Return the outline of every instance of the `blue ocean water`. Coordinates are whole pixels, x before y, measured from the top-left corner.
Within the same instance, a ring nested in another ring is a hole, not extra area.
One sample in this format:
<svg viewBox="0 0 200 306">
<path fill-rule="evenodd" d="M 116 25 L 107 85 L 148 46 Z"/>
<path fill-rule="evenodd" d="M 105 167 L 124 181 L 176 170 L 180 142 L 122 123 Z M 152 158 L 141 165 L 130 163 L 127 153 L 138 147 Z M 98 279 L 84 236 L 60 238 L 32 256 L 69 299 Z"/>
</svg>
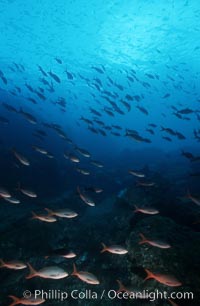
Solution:
<svg viewBox="0 0 200 306">
<path fill-rule="evenodd" d="M 102 290 L 117 289 L 116 278 L 140 290 L 169 289 L 168 285 L 158 279 L 143 283 L 146 268 L 156 273 L 174 274 L 181 282 L 180 292 L 193 291 L 196 301 L 175 298 L 176 305 L 197 305 L 200 281 L 196 271 L 200 271 L 198 260 L 199 225 L 200 131 L 200 4 L 198 0 L 163 1 L 135 0 L 131 1 L 59 0 L 55 2 L 44 0 L 1 0 L 0 5 L 1 42 L 0 61 L 0 211 L 2 216 L 0 257 L 6 262 L 1 262 L 0 279 L 5 279 L 0 300 L 1 305 L 10 305 L 9 294 L 22 298 L 24 290 L 48 289 L 65 290 L 64 280 L 52 284 L 51 280 L 26 280 L 27 271 L 10 271 L 17 266 L 6 268 L 5 263 L 14 260 L 31 263 L 37 270 L 46 266 L 59 265 L 72 273 L 74 263 L 83 271 L 91 270 L 101 278 L 98 296 Z M 115 303 L 128 306 L 132 301 L 124 299 L 113 300 L 107 296 L 104 301 L 88 299 L 78 300 L 79 305 L 111 305 Z M 163 250 L 161 246 L 148 244 L 148 248 L 138 244 L 138 238 L 142 231 L 145 236 L 170 242 L 170 250 Z M 74 250 L 77 255 L 74 259 L 59 261 L 55 252 L 60 249 Z M 73 288 L 88 290 L 88 282 L 81 283 L 71 277 L 65 281 L 71 293 Z M 78 302 L 71 297 L 64 302 L 50 298 L 44 302 L 48 305 L 71 305 Z M 129 255 L 118 256 L 115 245 L 124 246 Z M 173 305 L 173 300 L 155 299 L 155 305 Z M 112 246 L 104 258 L 101 253 L 101 242 Z M 53 253 L 53 259 L 44 260 L 44 256 Z M 137 300 L 138 305 L 148 305 L 144 302 Z M 193 263 L 189 268 L 188 257 Z M 34 219 L 32 211 L 39 215 Z M 53 210 L 54 214 L 44 209 Z M 71 210 L 77 214 L 76 219 Z M 129 292 L 126 288 L 121 291 Z"/>
</svg>

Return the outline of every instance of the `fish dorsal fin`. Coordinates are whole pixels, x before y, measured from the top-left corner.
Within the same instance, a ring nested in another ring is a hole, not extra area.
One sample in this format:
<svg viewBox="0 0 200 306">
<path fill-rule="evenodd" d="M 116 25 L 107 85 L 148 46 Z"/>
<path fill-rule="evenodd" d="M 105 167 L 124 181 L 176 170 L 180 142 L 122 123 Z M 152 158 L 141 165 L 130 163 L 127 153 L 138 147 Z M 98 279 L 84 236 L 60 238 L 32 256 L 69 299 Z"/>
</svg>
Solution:
<svg viewBox="0 0 200 306">
<path fill-rule="evenodd" d="M 75 264 L 73 264 L 73 271 L 71 275 L 77 276 L 78 274 L 78 272 Z"/>
<path fill-rule="evenodd" d="M 48 212 L 48 216 L 51 216 L 55 213 L 53 211 L 47 208 L 44 209 Z"/>
</svg>

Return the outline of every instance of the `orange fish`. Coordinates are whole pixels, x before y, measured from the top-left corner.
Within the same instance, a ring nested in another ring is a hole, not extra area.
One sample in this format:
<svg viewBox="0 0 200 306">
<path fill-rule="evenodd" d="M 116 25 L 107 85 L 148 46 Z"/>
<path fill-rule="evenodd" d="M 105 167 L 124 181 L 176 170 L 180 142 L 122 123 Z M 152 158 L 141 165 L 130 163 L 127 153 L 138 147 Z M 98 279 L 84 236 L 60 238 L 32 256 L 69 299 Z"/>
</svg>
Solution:
<svg viewBox="0 0 200 306">
<path fill-rule="evenodd" d="M 30 163 L 28 159 L 13 149 L 14 150 L 12 150 L 15 156 L 21 164 L 25 165 L 26 166 L 30 166 Z"/>
<path fill-rule="evenodd" d="M 108 252 L 113 253 L 111 254 L 116 254 L 123 255 L 128 253 L 128 249 L 127 251 L 124 247 L 118 245 L 106 246 L 103 242 L 102 244 L 103 248 L 101 252 L 102 253 L 107 251 Z"/>
<path fill-rule="evenodd" d="M 79 215 L 75 212 L 69 209 L 61 209 L 53 211 L 47 208 L 44 209 L 48 212 L 49 217 L 50 216 L 56 216 L 62 218 L 73 218 L 77 216 Z"/>
<path fill-rule="evenodd" d="M 77 190 L 78 192 L 80 197 L 87 205 L 91 206 L 95 206 L 95 202 L 91 199 L 85 194 L 81 193 L 79 186 L 78 185 Z"/>
<path fill-rule="evenodd" d="M 139 182 L 138 180 L 137 185 L 139 186 L 150 187 L 155 186 L 155 182 Z"/>
<path fill-rule="evenodd" d="M 174 277 L 174 276 L 163 274 L 154 274 L 150 271 L 147 269 L 145 269 L 145 270 L 147 274 L 147 278 L 146 276 L 145 280 L 152 279 L 154 279 L 159 282 L 165 285 L 173 287 L 180 286 L 183 284 Z"/>
<path fill-rule="evenodd" d="M 146 214 L 155 215 L 153 214 L 157 214 L 160 212 L 156 209 L 152 208 L 140 208 L 135 205 L 135 209 L 136 208 L 134 212 L 136 213 L 139 212 Z"/>
<path fill-rule="evenodd" d="M 142 239 L 139 243 L 139 244 L 143 244 L 146 243 L 152 246 L 153 246 L 163 249 L 167 249 L 171 247 L 170 245 L 164 242 L 155 240 L 156 241 L 150 240 L 149 240 L 141 233 L 139 234 Z"/>
<path fill-rule="evenodd" d="M 0 267 L 1 268 L 6 268 L 16 270 L 20 270 L 26 268 L 27 266 L 26 264 L 20 261 L 11 261 L 5 262 L 4 260 L 0 259 L 1 266 Z"/>
<path fill-rule="evenodd" d="M 19 204 L 20 202 L 21 201 L 15 198 L 11 197 L 7 198 L 9 197 L 4 197 L 4 201 L 5 200 L 10 203 L 15 204 Z"/>
<path fill-rule="evenodd" d="M 11 198 L 11 194 L 5 189 L 0 187 L 0 197 L 7 198 Z"/>
<path fill-rule="evenodd" d="M 45 300 L 41 298 L 36 298 L 33 296 L 29 298 L 24 298 L 26 297 L 20 298 L 16 297 L 12 295 L 9 295 L 9 297 L 14 301 L 8 306 L 12 306 L 20 304 L 25 305 L 39 305 L 45 302 Z"/>
<path fill-rule="evenodd" d="M 68 273 L 63 270 L 62 268 L 55 266 L 51 266 L 43 268 L 38 271 L 36 271 L 28 262 L 28 266 L 30 270 L 30 274 L 26 277 L 26 279 L 30 279 L 34 277 L 38 277 L 48 279 L 60 279 L 64 278 L 68 276 Z"/>
<path fill-rule="evenodd" d="M 187 192 L 189 193 L 185 196 L 192 201 L 194 203 L 199 206 L 200 206 L 200 199 L 198 199 L 194 197 L 190 194 L 190 191 Z"/>
<path fill-rule="evenodd" d="M 84 282 L 87 282 L 85 283 L 96 285 L 100 283 L 96 277 L 96 276 L 88 272 L 81 271 L 77 271 L 76 266 L 77 265 L 73 264 L 73 273 L 71 275 L 77 276 L 78 278 Z"/>
<path fill-rule="evenodd" d="M 50 222 L 48 223 L 56 222 L 57 220 L 55 217 L 47 215 L 38 215 L 33 212 L 32 213 L 33 216 L 32 219 L 37 219 L 44 222 Z"/>
<path fill-rule="evenodd" d="M 18 185 L 16 189 L 17 190 L 21 191 L 23 194 L 27 196 L 32 198 L 36 198 L 37 196 L 37 194 L 31 190 L 26 189 L 22 188 L 21 189 L 21 185 L 19 182 Z"/>
<path fill-rule="evenodd" d="M 179 306 L 179 305 L 170 299 L 168 299 L 168 302 L 173 306 Z"/>
</svg>

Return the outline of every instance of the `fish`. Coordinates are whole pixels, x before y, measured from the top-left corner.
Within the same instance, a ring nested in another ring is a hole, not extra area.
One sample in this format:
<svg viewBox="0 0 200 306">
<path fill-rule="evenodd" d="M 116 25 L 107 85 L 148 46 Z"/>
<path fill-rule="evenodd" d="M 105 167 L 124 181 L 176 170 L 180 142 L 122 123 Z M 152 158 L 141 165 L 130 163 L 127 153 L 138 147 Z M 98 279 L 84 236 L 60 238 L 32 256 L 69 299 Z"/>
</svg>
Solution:
<svg viewBox="0 0 200 306">
<path fill-rule="evenodd" d="M 173 276 L 164 274 L 157 274 L 159 273 L 155 274 L 153 273 L 147 269 L 145 269 L 146 274 L 147 272 L 147 278 L 146 276 L 145 281 L 149 279 L 154 279 L 159 282 L 167 286 L 173 287 L 180 286 L 183 284 Z"/>
<path fill-rule="evenodd" d="M 84 202 L 88 205 L 91 206 L 95 206 L 95 202 L 84 193 L 81 193 L 79 186 L 77 187 L 77 191 L 80 197 L 83 201 Z"/>
<path fill-rule="evenodd" d="M 91 186 L 83 189 L 86 191 L 89 191 L 97 193 L 99 193 L 103 192 L 103 189 L 96 187 Z"/>
<path fill-rule="evenodd" d="M 128 253 L 128 249 L 127 251 L 124 247 L 117 245 L 107 246 L 103 243 L 101 243 L 103 247 L 103 250 L 102 248 L 101 253 L 103 253 L 107 251 L 108 252 L 114 254 L 123 255 Z"/>
<path fill-rule="evenodd" d="M 178 139 L 183 140 L 187 138 L 182 134 L 183 133 L 178 132 L 176 132 L 176 137 L 177 135 Z"/>
<path fill-rule="evenodd" d="M 16 270 L 21 270 L 26 268 L 27 266 L 26 264 L 20 261 L 15 260 L 11 261 L 7 261 L 7 262 L 2 259 L 0 259 L 0 268 L 6 268 Z"/>
<path fill-rule="evenodd" d="M 54 73 L 53 74 L 51 71 L 47 73 L 58 83 L 61 83 L 61 81 L 59 77 Z"/>
<path fill-rule="evenodd" d="M 181 114 L 190 114 L 196 112 L 194 110 L 187 108 L 183 109 L 176 111 Z"/>
<path fill-rule="evenodd" d="M 103 164 L 97 161 L 93 160 L 91 160 L 90 163 L 95 166 L 99 168 L 103 168 L 105 166 Z"/>
<path fill-rule="evenodd" d="M 100 284 L 100 283 L 96 276 L 88 272 L 82 271 L 77 271 L 77 269 L 75 264 L 73 264 L 73 271 L 71 275 L 76 276 L 81 280 L 84 282 L 85 282 L 89 284 L 96 285 Z"/>
<path fill-rule="evenodd" d="M 103 74 L 104 73 L 104 69 L 98 67 L 92 66 L 91 68 L 97 71 L 98 73 Z"/>
<path fill-rule="evenodd" d="M 19 113 L 23 115 L 27 121 L 31 123 L 32 124 L 37 124 L 37 120 L 34 116 L 27 112 L 23 111 L 23 110 L 21 107 Z"/>
<path fill-rule="evenodd" d="M 73 218 L 78 216 L 79 215 L 75 212 L 69 209 L 64 209 L 54 210 L 54 211 L 47 208 L 44 209 L 48 212 L 48 216 L 56 216 L 62 218 Z"/>
<path fill-rule="evenodd" d="M 30 279 L 34 277 L 38 277 L 48 279 L 57 279 L 55 280 L 66 278 L 68 275 L 68 273 L 61 268 L 57 266 L 51 266 L 43 268 L 37 271 L 28 263 L 28 266 L 30 270 L 30 273 L 27 277 L 26 275 L 26 279 Z"/>
<path fill-rule="evenodd" d="M 109 116 L 114 117 L 115 116 L 113 112 L 109 109 L 105 107 L 104 106 L 104 110 Z"/>
<path fill-rule="evenodd" d="M 136 213 L 138 212 L 146 214 L 154 215 L 159 213 L 160 212 L 156 209 L 152 208 L 147 208 L 143 207 L 145 208 L 142 207 L 140 208 L 135 205 L 135 209 L 134 212 Z"/>
<path fill-rule="evenodd" d="M 7 110 L 11 112 L 18 113 L 18 110 L 14 107 L 13 106 L 6 103 L 2 103 L 2 104 Z"/>
<path fill-rule="evenodd" d="M 47 77 L 48 75 L 43 69 L 42 67 L 38 65 L 39 72 L 40 71 L 43 75 L 43 76 Z"/>
<path fill-rule="evenodd" d="M 91 156 L 91 155 L 88 151 L 83 149 L 76 146 L 75 149 L 76 151 L 85 157 L 90 158 Z"/>
<path fill-rule="evenodd" d="M 75 258 L 77 256 L 74 252 L 63 249 L 56 249 L 58 250 L 53 250 L 49 252 L 51 253 L 47 256 L 45 256 L 45 259 L 47 259 L 52 256 L 54 257 L 58 257 L 56 256 L 64 258 L 69 259 Z"/>
<path fill-rule="evenodd" d="M 55 217 L 47 215 L 38 215 L 34 212 L 32 212 L 32 219 L 36 219 L 44 222 L 52 223 L 57 221 L 57 219 Z"/>
<path fill-rule="evenodd" d="M 149 124 L 148 125 L 155 128 L 158 126 L 156 124 L 151 123 Z"/>
<path fill-rule="evenodd" d="M 36 299 L 34 295 L 30 297 L 25 297 L 19 298 L 15 296 L 11 295 L 8 296 L 14 301 L 8 306 L 14 306 L 19 304 L 26 305 L 39 305 L 45 302 L 45 299 L 39 298 L 37 297 Z"/>
<path fill-rule="evenodd" d="M 137 177 L 141 178 L 145 177 L 145 173 L 144 175 L 143 173 L 132 170 L 127 171 L 132 175 Z"/>
<path fill-rule="evenodd" d="M 136 108 L 137 108 L 143 113 L 146 115 L 148 115 L 149 114 L 147 110 L 143 107 L 139 106 L 136 106 Z"/>
<path fill-rule="evenodd" d="M 7 198 L 11 198 L 11 194 L 5 189 L 1 187 L 0 188 L 0 197 L 3 197 L 4 199 Z"/>
<path fill-rule="evenodd" d="M 168 244 L 168 243 L 156 240 L 150 240 L 145 237 L 145 236 L 141 233 L 139 234 L 142 240 L 138 243 L 141 244 L 142 244 L 146 243 L 152 246 L 153 246 L 163 249 L 167 249 L 172 247 Z"/>
<path fill-rule="evenodd" d="M 5 199 L 6 201 L 11 203 L 14 204 L 19 204 L 20 202 L 21 201 L 17 199 L 12 197 L 6 197 L 8 198 L 4 197 L 4 201 Z"/>
<path fill-rule="evenodd" d="M 73 74 L 70 72 L 66 70 L 65 71 L 65 72 L 67 76 L 68 80 L 73 80 L 74 78 Z"/>
<path fill-rule="evenodd" d="M 177 134 L 178 133 L 170 128 L 165 128 L 161 126 L 161 131 L 164 131 L 173 136 L 176 136 Z"/>
<path fill-rule="evenodd" d="M 200 206 L 200 199 L 198 199 L 191 195 L 190 191 L 188 190 L 186 197 L 186 198 L 190 199 L 193 203 L 199 206 Z"/>
<path fill-rule="evenodd" d="M 28 89 L 30 92 L 34 93 L 34 89 L 28 84 L 26 83 L 25 85 Z"/>
<path fill-rule="evenodd" d="M 173 140 L 171 138 L 166 136 L 162 136 L 162 138 L 170 142 Z"/>
<path fill-rule="evenodd" d="M 155 182 L 142 182 L 138 181 L 137 184 L 138 186 L 151 187 L 155 186 Z"/>
<path fill-rule="evenodd" d="M 102 116 L 101 113 L 94 109 L 90 107 L 90 112 L 97 116 Z"/>
<path fill-rule="evenodd" d="M 131 110 L 131 105 L 127 102 L 121 99 L 120 101 L 126 108 L 129 113 Z"/>
<path fill-rule="evenodd" d="M 48 153 L 48 151 L 40 147 L 33 145 L 32 147 L 35 151 L 45 155 L 49 154 Z"/>
<path fill-rule="evenodd" d="M 21 164 L 26 166 L 30 166 L 30 163 L 28 159 L 20 153 L 18 152 L 13 148 L 12 151 L 14 155 Z"/>
<path fill-rule="evenodd" d="M 188 152 L 186 152 L 182 150 L 181 155 L 186 157 L 187 158 L 191 160 L 192 159 L 194 159 L 194 155 L 192 153 Z"/>
<path fill-rule="evenodd" d="M 80 168 L 76 168 L 77 172 L 78 172 L 84 175 L 90 175 L 90 171 L 89 171 L 85 169 Z"/>
<path fill-rule="evenodd" d="M 168 299 L 168 302 L 173 306 L 180 306 L 172 300 L 170 299 Z"/>
<path fill-rule="evenodd" d="M 153 135 L 155 134 L 153 130 L 151 129 L 146 129 L 146 131 Z"/>
<path fill-rule="evenodd" d="M 20 183 L 18 183 L 16 190 L 19 190 L 20 191 L 25 195 L 31 198 L 36 198 L 37 196 L 37 195 L 34 191 L 22 188 Z"/>
<path fill-rule="evenodd" d="M 76 155 L 72 154 L 70 154 L 64 153 L 64 157 L 70 160 L 75 163 L 79 163 L 80 161 L 80 160 Z"/>
<path fill-rule="evenodd" d="M 171 95 L 168 93 L 167 93 L 161 98 L 165 99 L 170 97 Z"/>
<path fill-rule="evenodd" d="M 62 60 L 59 58 L 56 57 L 54 58 L 55 60 L 58 64 L 62 64 Z"/>
<path fill-rule="evenodd" d="M 118 286 L 119 284 L 119 288 L 116 292 L 116 293 L 125 292 L 129 295 L 132 296 L 137 297 L 137 299 L 148 299 L 148 292 L 147 295 L 144 295 L 146 294 L 139 291 L 137 291 L 133 288 L 127 287 L 126 288 L 120 280 L 117 280 Z"/>
<path fill-rule="evenodd" d="M 146 76 L 151 79 L 155 79 L 155 78 L 152 74 L 148 73 L 145 73 Z"/>
<path fill-rule="evenodd" d="M 5 85 L 7 85 L 8 82 L 6 77 L 4 76 L 0 76 L 0 77 Z"/>
</svg>

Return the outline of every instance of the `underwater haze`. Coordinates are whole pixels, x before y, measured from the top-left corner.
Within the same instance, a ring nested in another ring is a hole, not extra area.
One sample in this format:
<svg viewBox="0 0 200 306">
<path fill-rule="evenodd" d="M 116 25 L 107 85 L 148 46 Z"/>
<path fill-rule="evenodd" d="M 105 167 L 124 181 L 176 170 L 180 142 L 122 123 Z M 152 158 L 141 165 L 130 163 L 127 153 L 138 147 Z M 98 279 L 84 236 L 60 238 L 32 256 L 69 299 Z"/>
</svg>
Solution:
<svg viewBox="0 0 200 306">
<path fill-rule="evenodd" d="M 105 1 L 89 0 L 59 0 L 55 2 L 46 0 L 1 0 L 0 5 L 1 42 L 0 61 L 0 212 L 1 216 L 0 233 L 0 306 L 27 305 L 117 305 L 198 306 L 200 298 L 200 78 L 200 4 L 198 0 L 153 0 Z"/>
</svg>

